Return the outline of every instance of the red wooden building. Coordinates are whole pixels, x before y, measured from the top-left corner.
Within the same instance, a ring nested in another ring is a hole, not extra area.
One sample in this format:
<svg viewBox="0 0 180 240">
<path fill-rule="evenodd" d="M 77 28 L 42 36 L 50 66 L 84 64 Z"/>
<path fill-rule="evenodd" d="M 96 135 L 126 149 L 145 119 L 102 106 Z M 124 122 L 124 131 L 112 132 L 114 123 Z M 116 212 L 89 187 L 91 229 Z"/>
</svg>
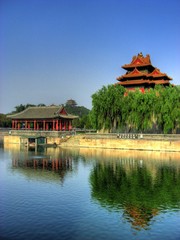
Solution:
<svg viewBox="0 0 180 240">
<path fill-rule="evenodd" d="M 72 129 L 72 120 L 78 117 L 67 113 L 64 107 L 65 106 L 50 106 L 46 107 L 42 106 L 44 107 L 30 107 L 19 113 L 12 115 L 7 116 L 12 119 L 12 129 L 17 130 L 23 129 L 28 130 L 41 130 L 46 131 L 50 130 L 55 131 L 71 131 Z"/>
<path fill-rule="evenodd" d="M 131 62 L 132 63 L 123 65 L 122 68 L 126 70 L 125 74 L 119 77 L 117 77 L 118 83 L 129 90 L 134 90 L 138 87 L 143 93 L 145 88 L 150 88 L 154 88 L 154 86 L 158 84 L 165 86 L 169 86 L 172 79 L 167 75 L 166 74 L 161 72 L 158 68 L 155 67 L 151 64 L 150 55 L 146 55 L 146 57 L 144 57 L 142 53 L 137 54 L 139 55 L 133 57 Z"/>
</svg>

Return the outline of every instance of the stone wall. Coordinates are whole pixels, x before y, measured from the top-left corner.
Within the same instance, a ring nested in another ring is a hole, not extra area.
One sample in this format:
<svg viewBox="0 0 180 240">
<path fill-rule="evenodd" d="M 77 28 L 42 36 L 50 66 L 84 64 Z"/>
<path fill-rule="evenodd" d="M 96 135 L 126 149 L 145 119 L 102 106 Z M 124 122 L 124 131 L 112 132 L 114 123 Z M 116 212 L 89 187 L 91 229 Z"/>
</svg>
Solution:
<svg viewBox="0 0 180 240">
<path fill-rule="evenodd" d="M 10 143 L 15 144 L 20 144 L 20 136 L 15 136 L 7 135 L 9 136 L 4 136 L 4 143 L 7 144 L 12 144 Z"/>
<path fill-rule="evenodd" d="M 77 136 L 55 137 L 47 137 L 47 144 L 53 144 L 55 143 L 60 146 L 63 147 L 95 148 L 116 149 L 132 150 L 163 151 L 169 151 L 180 152 L 180 140 L 179 138 L 173 139 L 175 138 L 164 138 L 156 139 L 158 138 L 147 139 L 143 138 L 133 139 L 111 138 L 102 138 L 90 137 L 86 135 L 75 135 Z M 4 143 L 9 143 L 20 144 L 20 136 L 14 136 L 10 135 L 8 136 L 4 136 Z"/>
<path fill-rule="evenodd" d="M 59 146 L 66 147 L 80 147 L 97 148 L 116 149 L 135 150 L 166 151 L 180 151 L 180 140 L 173 140 L 175 139 L 169 140 L 159 140 L 151 139 L 123 139 L 115 138 L 117 139 L 97 138 L 89 138 L 85 136 L 74 136 L 65 142 L 61 143 L 61 145 Z"/>
<path fill-rule="evenodd" d="M 30 130 L 10 130 L 8 134 L 14 136 L 18 136 L 35 137 L 41 137 L 39 136 L 45 137 L 56 138 L 60 137 L 74 134 L 74 132 L 66 131 L 40 131 L 36 130 L 38 131 Z"/>
<path fill-rule="evenodd" d="M 45 143 L 50 144 L 55 144 L 60 145 L 62 141 L 62 138 L 56 137 L 47 137 L 47 142 Z"/>
<path fill-rule="evenodd" d="M 21 140 L 21 136 L 6 135 L 8 136 L 4 136 L 4 142 L 6 145 L 9 144 L 18 144 L 23 143 L 22 138 Z M 55 144 L 59 145 L 63 142 L 68 140 L 69 138 L 69 136 L 65 136 L 67 137 L 46 137 L 46 144 Z M 27 142 L 26 140 L 24 143 Z"/>
</svg>

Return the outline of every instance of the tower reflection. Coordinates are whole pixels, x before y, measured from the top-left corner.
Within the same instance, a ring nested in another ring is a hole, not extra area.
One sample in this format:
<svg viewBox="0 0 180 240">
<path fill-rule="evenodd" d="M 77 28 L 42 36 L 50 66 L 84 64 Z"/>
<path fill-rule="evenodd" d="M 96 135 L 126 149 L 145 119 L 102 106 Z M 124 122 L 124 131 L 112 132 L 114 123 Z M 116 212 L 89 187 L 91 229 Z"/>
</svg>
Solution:
<svg viewBox="0 0 180 240">
<path fill-rule="evenodd" d="M 91 172 L 90 178 L 92 199 L 103 207 L 111 211 L 113 210 L 121 212 L 122 210 L 124 219 L 131 224 L 132 228 L 137 230 L 148 229 L 157 215 L 169 209 L 176 211 L 180 209 L 180 164 L 174 164 L 172 161 L 163 163 L 160 161 L 151 160 L 146 162 L 141 160 L 130 158 L 120 158 L 120 156 L 118 161 L 97 161 Z"/>
</svg>

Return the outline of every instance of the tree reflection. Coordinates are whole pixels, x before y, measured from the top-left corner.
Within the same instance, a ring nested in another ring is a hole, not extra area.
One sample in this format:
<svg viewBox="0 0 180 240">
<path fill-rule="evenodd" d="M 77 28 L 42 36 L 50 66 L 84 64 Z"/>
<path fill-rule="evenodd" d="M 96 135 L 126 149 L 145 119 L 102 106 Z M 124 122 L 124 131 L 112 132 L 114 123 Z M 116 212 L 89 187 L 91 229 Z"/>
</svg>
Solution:
<svg viewBox="0 0 180 240">
<path fill-rule="evenodd" d="M 153 172 L 145 166 L 140 165 L 142 164 L 132 164 L 131 169 L 120 163 L 108 163 L 104 164 L 98 163 L 94 166 L 90 176 L 90 180 L 92 189 L 92 198 L 97 201 L 105 208 L 117 210 L 123 209 L 124 211 L 123 215 L 126 220 L 132 224 L 132 227 L 138 230 L 147 228 L 150 226 L 152 218 L 161 211 L 169 208 L 174 209 L 180 208 L 180 170 L 173 166 L 160 165 L 155 167 L 157 167 L 155 177 Z"/>
</svg>

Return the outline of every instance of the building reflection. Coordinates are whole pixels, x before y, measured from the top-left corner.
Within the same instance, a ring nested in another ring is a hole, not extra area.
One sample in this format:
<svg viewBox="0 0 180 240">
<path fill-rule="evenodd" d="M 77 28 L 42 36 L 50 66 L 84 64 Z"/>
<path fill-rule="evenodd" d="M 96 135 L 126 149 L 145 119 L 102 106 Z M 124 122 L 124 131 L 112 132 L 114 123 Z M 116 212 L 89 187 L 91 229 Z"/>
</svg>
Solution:
<svg viewBox="0 0 180 240">
<path fill-rule="evenodd" d="M 151 222 L 154 217 L 159 214 L 159 210 L 157 209 L 149 209 L 145 207 L 141 206 L 137 207 L 138 206 L 129 205 L 131 206 L 126 206 L 124 210 L 124 214 L 123 215 L 126 220 L 131 223 L 132 227 L 137 230 L 146 229 L 151 225 Z"/>
<path fill-rule="evenodd" d="M 44 170 L 46 169 L 47 170 L 57 171 L 62 170 L 72 170 L 72 159 L 70 158 L 58 159 L 51 159 L 51 157 L 41 156 L 33 156 L 28 159 L 23 159 L 13 158 L 12 160 L 12 164 L 13 168 L 24 167 L 34 168 L 35 169 L 40 168 Z"/>
<path fill-rule="evenodd" d="M 103 207 L 109 210 L 122 211 L 124 219 L 131 224 L 132 228 L 137 230 L 148 229 L 151 225 L 156 216 L 168 209 L 175 211 L 180 210 L 180 165 L 177 161 L 173 162 L 172 160 L 168 161 L 159 161 L 151 159 L 151 162 L 140 159 L 128 158 L 121 159 L 119 155 L 119 161 L 115 161 L 107 160 L 97 161 L 91 172 L 90 178 L 92 199 Z"/>
<path fill-rule="evenodd" d="M 52 149 L 48 151 L 46 148 L 45 152 L 41 152 L 25 151 L 17 151 L 13 153 L 12 158 L 12 170 L 14 171 L 18 171 L 22 174 L 31 179 L 35 180 L 61 182 L 62 184 L 65 180 L 65 179 L 68 174 L 72 174 L 77 168 L 76 164 L 73 164 L 73 160 L 72 155 L 70 155 L 65 151 L 56 151 Z M 51 153 L 52 154 L 47 154 L 47 153 Z"/>
<path fill-rule="evenodd" d="M 7 150 L 11 151 L 12 155 L 12 170 L 21 172 L 24 175 L 29 178 L 43 181 L 64 182 L 67 176 L 77 171 L 79 162 L 83 162 L 83 164 L 90 164 L 91 170 L 89 178 L 91 189 L 91 197 L 94 202 L 110 211 L 117 211 L 122 213 L 123 219 L 132 226 L 133 229 L 140 230 L 150 228 L 153 222 L 159 214 L 163 214 L 168 209 L 175 211 L 180 211 L 180 164 L 179 153 L 134 151 L 123 151 L 119 150 L 74 148 L 69 149 L 55 148 L 39 149 L 30 151 L 17 148 L 8 146 Z"/>
</svg>

